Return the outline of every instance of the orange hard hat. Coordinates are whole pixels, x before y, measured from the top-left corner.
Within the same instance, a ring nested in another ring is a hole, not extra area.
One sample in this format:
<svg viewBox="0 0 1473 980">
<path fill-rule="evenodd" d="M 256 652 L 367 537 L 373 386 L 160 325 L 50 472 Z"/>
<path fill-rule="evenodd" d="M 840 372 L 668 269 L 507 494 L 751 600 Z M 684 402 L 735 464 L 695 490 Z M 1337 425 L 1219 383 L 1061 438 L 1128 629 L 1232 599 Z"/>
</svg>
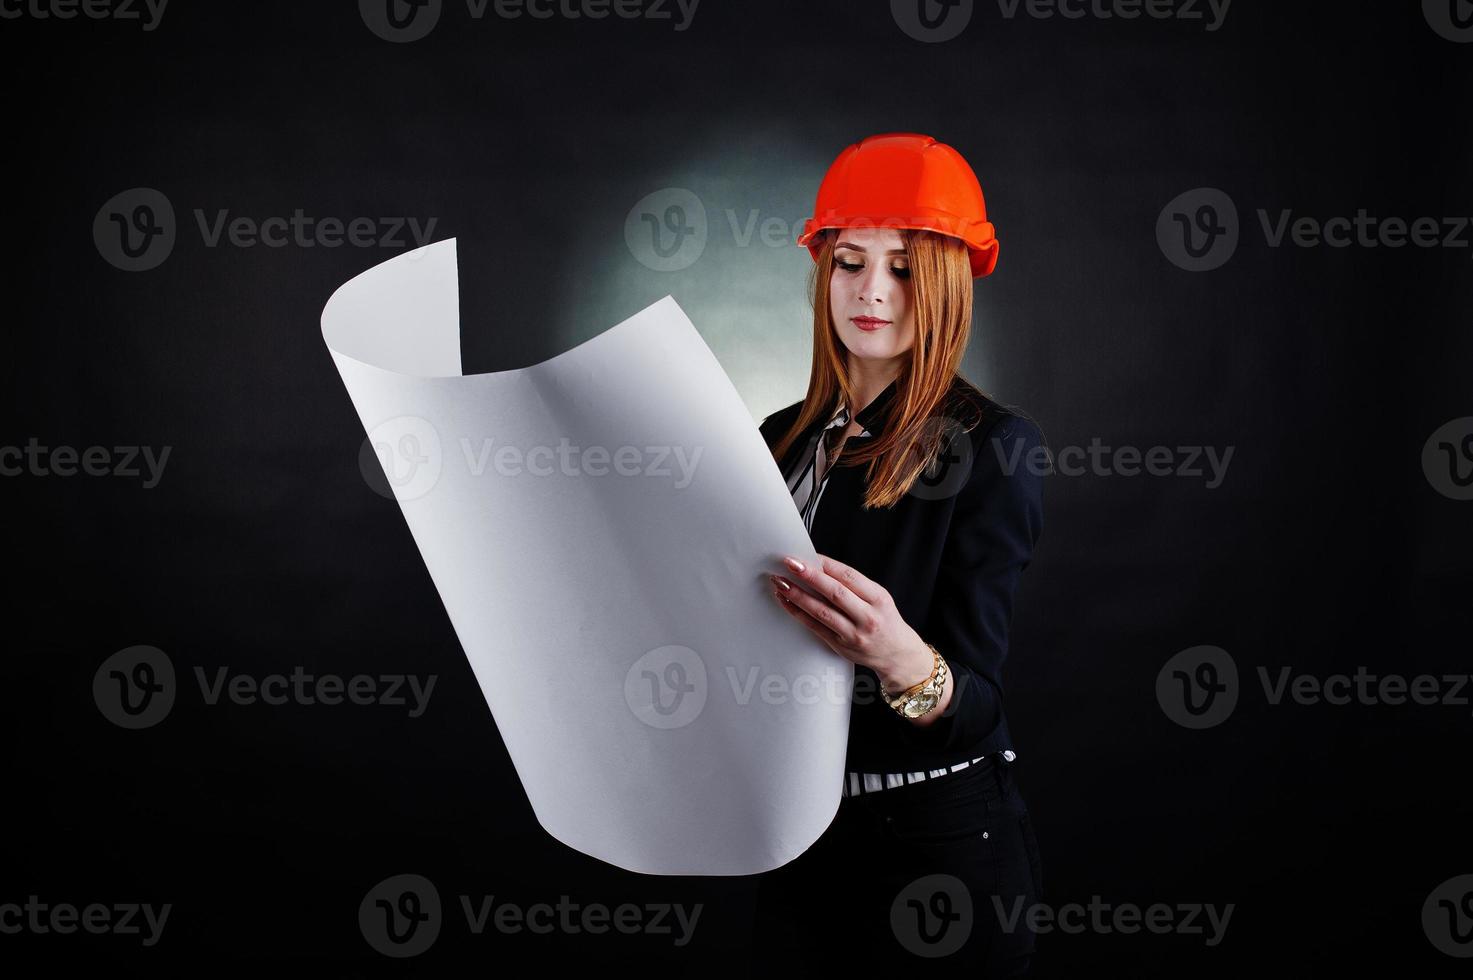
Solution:
<svg viewBox="0 0 1473 980">
<path fill-rule="evenodd" d="M 995 266 L 999 247 L 993 225 L 987 219 L 980 182 L 967 162 L 954 148 L 924 134 L 896 132 L 869 136 L 841 151 L 824 176 L 817 195 L 814 216 L 806 219 L 796 244 L 807 247 L 816 262 L 819 256 L 818 233 L 825 228 L 870 227 L 925 229 L 960 238 L 968 247 L 973 278 L 990 274 Z"/>
</svg>

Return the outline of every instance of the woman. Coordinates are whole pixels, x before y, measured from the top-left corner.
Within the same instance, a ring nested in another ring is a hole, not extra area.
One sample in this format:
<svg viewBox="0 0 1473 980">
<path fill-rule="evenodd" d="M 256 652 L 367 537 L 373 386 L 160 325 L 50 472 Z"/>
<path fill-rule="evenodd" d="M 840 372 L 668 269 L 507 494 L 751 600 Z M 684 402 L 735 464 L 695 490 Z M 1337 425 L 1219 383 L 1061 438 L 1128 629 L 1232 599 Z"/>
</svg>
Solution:
<svg viewBox="0 0 1473 980">
<path fill-rule="evenodd" d="M 766 418 L 761 425 L 821 559 L 816 565 L 791 558 L 772 578 L 774 601 L 855 668 L 845 782 L 837 816 L 819 840 L 796 860 L 759 878 L 755 970 L 797 960 L 815 966 L 925 966 L 927 961 L 983 967 L 982 976 L 1015 976 L 1027 971 L 1034 944 L 1026 912 L 1041 896 L 1041 863 L 1026 807 L 1015 783 L 1016 757 L 1003 710 L 1001 676 L 1015 584 L 1031 558 L 1041 527 L 1041 436 L 1034 423 L 998 405 L 957 373 L 969 336 L 973 279 L 992 272 L 998 247 L 975 174 L 956 150 L 920 134 L 892 133 L 869 137 L 843 150 L 824 178 L 814 213 L 799 240 L 813 255 L 814 356 L 807 397 Z"/>
</svg>

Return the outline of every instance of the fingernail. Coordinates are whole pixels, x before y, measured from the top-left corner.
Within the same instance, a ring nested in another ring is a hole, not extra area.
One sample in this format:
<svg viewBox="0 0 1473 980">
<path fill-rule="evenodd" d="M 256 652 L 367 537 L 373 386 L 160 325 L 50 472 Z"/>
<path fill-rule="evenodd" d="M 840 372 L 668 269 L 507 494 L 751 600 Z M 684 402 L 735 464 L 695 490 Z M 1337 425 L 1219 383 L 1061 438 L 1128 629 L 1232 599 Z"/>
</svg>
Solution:
<svg viewBox="0 0 1473 980">
<path fill-rule="evenodd" d="M 784 561 L 797 572 L 801 572 L 805 570 L 805 564 L 794 558 L 785 556 Z"/>
<path fill-rule="evenodd" d="M 770 576 L 773 583 L 784 591 L 788 591 L 791 587 L 787 582 L 776 576 Z"/>
</svg>

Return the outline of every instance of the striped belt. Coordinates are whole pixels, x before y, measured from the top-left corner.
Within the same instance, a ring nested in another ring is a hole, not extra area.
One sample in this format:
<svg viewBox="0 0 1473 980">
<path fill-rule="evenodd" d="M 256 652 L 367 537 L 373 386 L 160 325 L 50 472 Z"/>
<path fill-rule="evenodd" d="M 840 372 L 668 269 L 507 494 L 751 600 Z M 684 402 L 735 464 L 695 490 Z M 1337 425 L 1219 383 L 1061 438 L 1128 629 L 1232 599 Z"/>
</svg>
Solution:
<svg viewBox="0 0 1473 980">
<path fill-rule="evenodd" d="M 980 761 L 987 756 L 981 756 L 945 768 L 906 773 L 887 773 L 881 774 L 871 773 L 847 772 L 840 796 L 846 798 L 876 792 L 943 776 L 964 769 Z M 1005 761 L 1010 763 L 1017 757 L 1013 750 L 1005 750 L 1000 754 Z"/>
</svg>

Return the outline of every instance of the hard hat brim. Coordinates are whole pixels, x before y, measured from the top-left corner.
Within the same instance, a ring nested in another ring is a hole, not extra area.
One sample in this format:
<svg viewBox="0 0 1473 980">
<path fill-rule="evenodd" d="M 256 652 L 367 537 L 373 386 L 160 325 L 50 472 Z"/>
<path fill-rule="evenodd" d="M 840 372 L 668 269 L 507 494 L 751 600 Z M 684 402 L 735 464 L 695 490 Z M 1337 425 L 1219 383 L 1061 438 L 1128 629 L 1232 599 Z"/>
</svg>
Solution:
<svg viewBox="0 0 1473 980">
<path fill-rule="evenodd" d="M 913 220 L 850 218 L 820 225 L 813 218 L 806 220 L 796 245 L 807 247 L 815 263 L 819 260 L 820 248 L 816 240 L 820 232 L 830 229 L 852 227 L 884 227 L 931 231 L 957 238 L 965 243 L 969 250 L 970 265 L 973 278 L 979 278 L 990 274 L 996 266 L 999 244 L 990 221 L 975 222 L 966 234 L 957 234 L 957 224 L 941 220 Z"/>
</svg>

